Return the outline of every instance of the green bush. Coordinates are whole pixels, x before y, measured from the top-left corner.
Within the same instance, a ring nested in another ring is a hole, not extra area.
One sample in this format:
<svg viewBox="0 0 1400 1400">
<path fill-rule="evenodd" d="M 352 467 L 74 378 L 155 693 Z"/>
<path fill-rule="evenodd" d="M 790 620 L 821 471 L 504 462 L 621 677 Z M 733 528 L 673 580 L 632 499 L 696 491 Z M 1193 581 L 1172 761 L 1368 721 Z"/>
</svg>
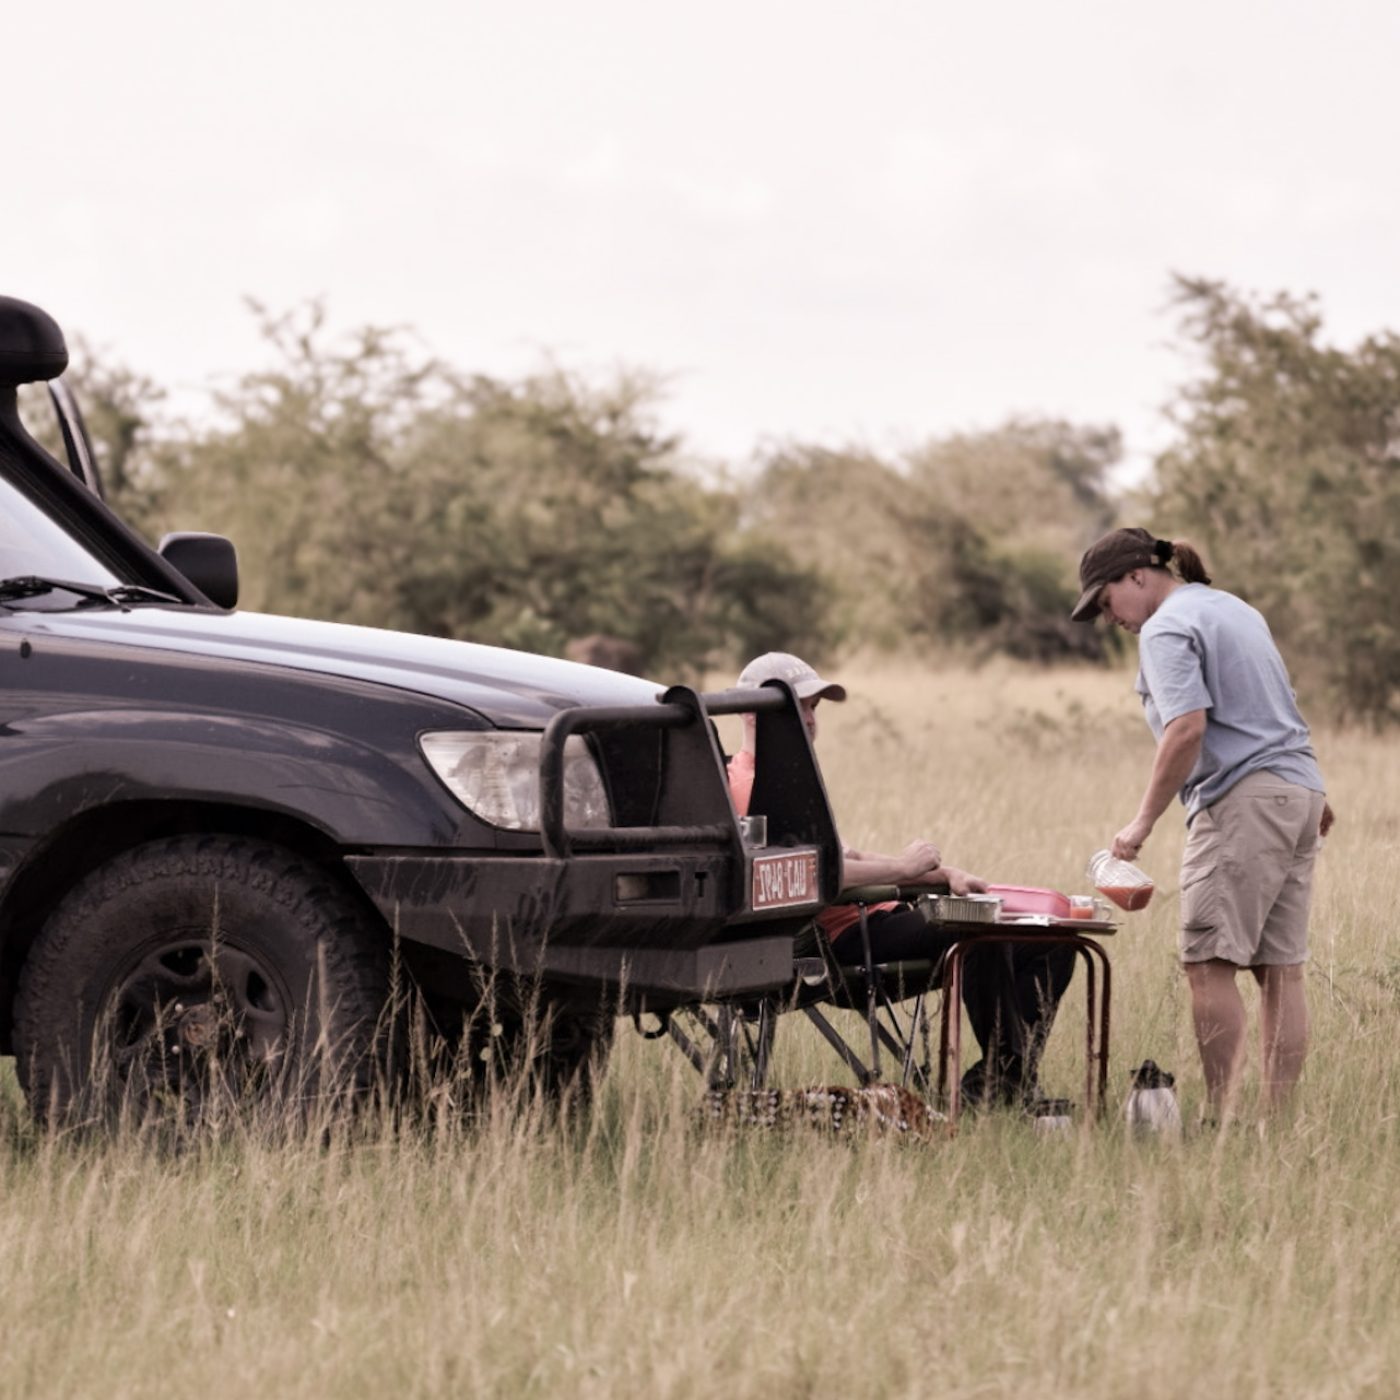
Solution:
<svg viewBox="0 0 1400 1400">
<path fill-rule="evenodd" d="M 1246 297 L 1219 283 L 1183 278 L 1176 283 L 1184 333 L 1205 361 L 1200 376 L 1181 391 L 1174 409 L 1179 439 L 1159 460 L 1153 511 L 1163 533 L 1188 534 L 1201 546 L 1217 583 L 1248 598 L 1268 617 L 1300 683 L 1343 713 L 1378 725 L 1400 719 L 1400 630 L 1393 606 L 1400 580 L 1400 341 L 1390 333 L 1371 336 L 1349 351 L 1325 344 L 1316 303 L 1282 294 L 1268 300 Z"/>
</svg>

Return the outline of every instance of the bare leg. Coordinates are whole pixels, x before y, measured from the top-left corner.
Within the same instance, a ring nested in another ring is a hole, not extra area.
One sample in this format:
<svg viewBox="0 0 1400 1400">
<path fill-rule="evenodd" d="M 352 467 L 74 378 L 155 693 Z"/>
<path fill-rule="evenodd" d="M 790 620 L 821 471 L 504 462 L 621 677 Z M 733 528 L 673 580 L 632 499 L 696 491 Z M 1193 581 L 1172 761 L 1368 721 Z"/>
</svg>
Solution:
<svg viewBox="0 0 1400 1400">
<path fill-rule="evenodd" d="M 1214 959 L 1185 965 L 1192 1000 L 1193 1018 L 1205 1079 L 1210 1113 L 1218 1118 L 1233 1110 L 1244 1058 L 1246 1022 L 1245 1009 L 1235 979 L 1239 969 L 1232 963 Z"/>
<path fill-rule="evenodd" d="M 1263 1046 L 1263 1073 L 1266 1105 L 1271 1110 L 1277 1110 L 1287 1103 L 1301 1075 L 1308 1048 L 1309 1022 L 1305 991 L 1304 967 L 1300 964 L 1261 966 L 1250 969 L 1261 989 L 1261 1030 Z"/>
</svg>

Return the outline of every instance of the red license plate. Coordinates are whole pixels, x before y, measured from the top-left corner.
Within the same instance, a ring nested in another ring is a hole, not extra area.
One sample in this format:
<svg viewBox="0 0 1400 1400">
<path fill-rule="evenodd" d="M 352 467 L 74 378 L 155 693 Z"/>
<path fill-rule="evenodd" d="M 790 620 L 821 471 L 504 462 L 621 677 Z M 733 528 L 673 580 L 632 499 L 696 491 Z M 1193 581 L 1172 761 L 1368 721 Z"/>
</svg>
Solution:
<svg viewBox="0 0 1400 1400">
<path fill-rule="evenodd" d="M 817 851 L 805 850 L 753 856 L 752 873 L 752 906 L 753 910 L 774 909 L 820 902 Z"/>
</svg>

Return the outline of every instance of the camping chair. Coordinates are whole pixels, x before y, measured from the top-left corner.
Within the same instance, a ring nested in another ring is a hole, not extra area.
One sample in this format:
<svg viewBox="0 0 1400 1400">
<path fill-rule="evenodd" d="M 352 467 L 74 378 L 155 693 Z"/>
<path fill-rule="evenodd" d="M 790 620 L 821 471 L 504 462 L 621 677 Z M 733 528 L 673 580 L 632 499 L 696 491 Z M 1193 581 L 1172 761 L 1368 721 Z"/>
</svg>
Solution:
<svg viewBox="0 0 1400 1400">
<path fill-rule="evenodd" d="M 699 1044 L 672 1013 L 655 1031 L 642 1031 L 650 1038 L 668 1034 L 713 1089 L 766 1089 L 778 1019 L 796 1010 L 807 1017 L 862 1087 L 882 1080 L 882 1048 L 899 1062 L 899 1083 L 930 1097 L 934 1087 L 927 998 L 943 984 L 943 958 L 874 963 L 867 915 L 872 905 L 903 898 L 931 916 L 933 906 L 925 890 L 900 891 L 896 886 L 862 886 L 841 891 L 833 903 L 857 906 L 862 959 L 857 963 L 839 963 L 829 940 L 817 925 L 810 925 L 796 940 L 793 981 L 787 988 L 754 1001 L 684 1008 L 687 1024 L 701 1037 Z M 822 1006 L 862 1011 L 867 1026 L 869 1064 L 825 1014 Z"/>
</svg>

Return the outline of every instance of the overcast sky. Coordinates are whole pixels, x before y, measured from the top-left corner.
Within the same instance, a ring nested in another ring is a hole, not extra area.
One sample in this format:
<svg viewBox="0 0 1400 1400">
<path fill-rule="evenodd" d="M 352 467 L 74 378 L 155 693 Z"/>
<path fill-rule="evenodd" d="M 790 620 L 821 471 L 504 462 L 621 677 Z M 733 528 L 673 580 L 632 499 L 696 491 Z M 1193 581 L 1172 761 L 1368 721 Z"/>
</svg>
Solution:
<svg viewBox="0 0 1400 1400">
<path fill-rule="evenodd" d="M 1336 340 L 1400 325 L 1399 6 L 1377 0 L 1315 4 L 1188 0 L 1154 8 L 1086 0 L 842 4 L 643 0 L 375 0 L 4 2 L 5 102 L 13 132 L 0 208 L 0 291 L 37 302 L 133 367 L 183 391 L 259 362 L 247 295 L 280 309 L 323 296 L 335 325 L 411 324 L 429 347 L 465 369 L 515 376 L 548 353 L 590 374 L 629 364 L 669 376 L 665 421 L 699 452 L 741 461 L 766 441 L 794 437 L 891 449 L 933 433 L 992 426 L 1014 412 L 1119 424 L 1138 463 L 1165 439 L 1158 410 L 1188 373 L 1167 308 L 1171 270 L 1222 278 L 1244 288 L 1317 292 Z"/>
</svg>

